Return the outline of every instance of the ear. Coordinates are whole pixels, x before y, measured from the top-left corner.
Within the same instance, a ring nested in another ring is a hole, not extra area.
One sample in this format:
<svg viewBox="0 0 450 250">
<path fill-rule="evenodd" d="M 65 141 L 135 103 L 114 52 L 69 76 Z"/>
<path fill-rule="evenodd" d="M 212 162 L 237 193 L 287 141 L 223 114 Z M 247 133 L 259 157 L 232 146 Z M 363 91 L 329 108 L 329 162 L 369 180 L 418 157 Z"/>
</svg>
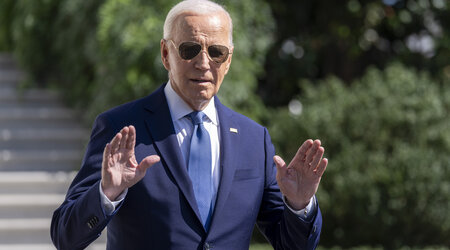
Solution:
<svg viewBox="0 0 450 250">
<path fill-rule="evenodd" d="M 166 70 L 170 71 L 169 57 L 168 44 L 166 40 L 165 39 L 161 39 L 160 45 L 161 55 L 161 59 L 164 66 Z"/>
<path fill-rule="evenodd" d="M 224 62 L 225 64 L 225 74 L 227 74 L 229 70 L 231 64 L 234 48 L 235 47 L 231 47 L 229 56 L 228 57 L 226 62 Z"/>
</svg>

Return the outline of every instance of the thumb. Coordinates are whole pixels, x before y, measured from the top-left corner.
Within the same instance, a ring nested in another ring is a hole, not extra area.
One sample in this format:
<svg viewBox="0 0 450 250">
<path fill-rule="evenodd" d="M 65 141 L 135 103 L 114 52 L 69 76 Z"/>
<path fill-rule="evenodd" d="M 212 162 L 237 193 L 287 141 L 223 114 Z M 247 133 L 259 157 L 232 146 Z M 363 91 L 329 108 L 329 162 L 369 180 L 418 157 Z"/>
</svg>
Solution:
<svg viewBox="0 0 450 250">
<path fill-rule="evenodd" d="M 147 169 L 156 163 L 160 161 L 160 157 L 157 155 L 150 155 L 143 159 L 139 165 L 138 164 L 138 168 L 142 170 L 142 171 L 146 171 Z"/>
<path fill-rule="evenodd" d="M 286 171 L 286 164 L 284 160 L 279 156 L 277 155 L 276 154 L 273 158 L 273 159 L 278 171 Z"/>
</svg>

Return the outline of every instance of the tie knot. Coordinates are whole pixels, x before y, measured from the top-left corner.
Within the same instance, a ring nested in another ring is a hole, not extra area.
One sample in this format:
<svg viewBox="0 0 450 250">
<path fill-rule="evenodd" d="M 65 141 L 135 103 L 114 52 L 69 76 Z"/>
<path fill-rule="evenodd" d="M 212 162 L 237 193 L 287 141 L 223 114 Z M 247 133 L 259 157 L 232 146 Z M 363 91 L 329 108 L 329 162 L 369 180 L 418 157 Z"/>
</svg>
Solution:
<svg viewBox="0 0 450 250">
<path fill-rule="evenodd" d="M 203 119 L 205 115 L 203 112 L 199 111 L 193 111 L 195 112 L 191 112 L 189 115 L 194 126 L 197 125 L 201 124 L 203 123 Z"/>
</svg>

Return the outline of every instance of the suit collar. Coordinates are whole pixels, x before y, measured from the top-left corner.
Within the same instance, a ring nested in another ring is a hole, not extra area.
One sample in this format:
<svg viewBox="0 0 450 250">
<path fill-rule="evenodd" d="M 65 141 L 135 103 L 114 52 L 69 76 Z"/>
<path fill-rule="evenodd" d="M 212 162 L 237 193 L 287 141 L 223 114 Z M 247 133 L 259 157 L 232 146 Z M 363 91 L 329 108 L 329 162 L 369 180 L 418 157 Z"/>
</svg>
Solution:
<svg viewBox="0 0 450 250">
<path fill-rule="evenodd" d="M 167 167 L 181 191 L 196 215 L 200 218 L 196 201 L 191 182 L 187 170 L 183 156 L 179 147 L 167 100 L 164 93 L 164 84 L 150 96 L 145 108 L 148 112 L 148 116 L 145 120 L 150 134 L 153 139 L 156 149 L 161 158 L 163 165 Z"/>
<path fill-rule="evenodd" d="M 240 136 L 239 134 L 240 128 L 236 121 L 235 113 L 220 103 L 219 99 L 216 97 L 215 103 L 220 123 L 221 153 L 220 158 L 221 174 L 216 203 L 211 222 L 210 231 L 216 226 L 221 226 L 219 225 L 214 225 L 215 217 L 220 216 L 220 212 L 224 207 L 231 189 L 232 187 L 235 171 L 238 164 L 236 155 L 239 155 Z"/>
</svg>

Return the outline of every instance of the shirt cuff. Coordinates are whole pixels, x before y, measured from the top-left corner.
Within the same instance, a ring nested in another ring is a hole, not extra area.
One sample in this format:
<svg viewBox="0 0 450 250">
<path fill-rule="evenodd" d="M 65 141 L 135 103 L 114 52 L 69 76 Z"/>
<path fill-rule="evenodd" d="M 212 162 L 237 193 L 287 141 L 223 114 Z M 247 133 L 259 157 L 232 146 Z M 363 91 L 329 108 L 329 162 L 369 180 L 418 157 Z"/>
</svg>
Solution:
<svg viewBox="0 0 450 250">
<path fill-rule="evenodd" d="M 112 215 L 116 208 L 124 199 L 128 191 L 128 189 L 126 189 L 118 196 L 116 201 L 110 201 L 109 199 L 104 193 L 101 187 L 101 185 L 99 185 L 99 189 L 101 201 L 103 207 L 107 215 Z"/>
<path fill-rule="evenodd" d="M 283 194 L 282 198 L 284 203 L 288 208 L 289 210 L 301 218 L 305 220 L 309 220 L 315 215 L 316 211 L 316 200 L 315 196 L 312 197 L 308 205 L 303 209 L 299 210 L 295 210 L 292 208 L 287 204 L 285 196 Z"/>
</svg>

